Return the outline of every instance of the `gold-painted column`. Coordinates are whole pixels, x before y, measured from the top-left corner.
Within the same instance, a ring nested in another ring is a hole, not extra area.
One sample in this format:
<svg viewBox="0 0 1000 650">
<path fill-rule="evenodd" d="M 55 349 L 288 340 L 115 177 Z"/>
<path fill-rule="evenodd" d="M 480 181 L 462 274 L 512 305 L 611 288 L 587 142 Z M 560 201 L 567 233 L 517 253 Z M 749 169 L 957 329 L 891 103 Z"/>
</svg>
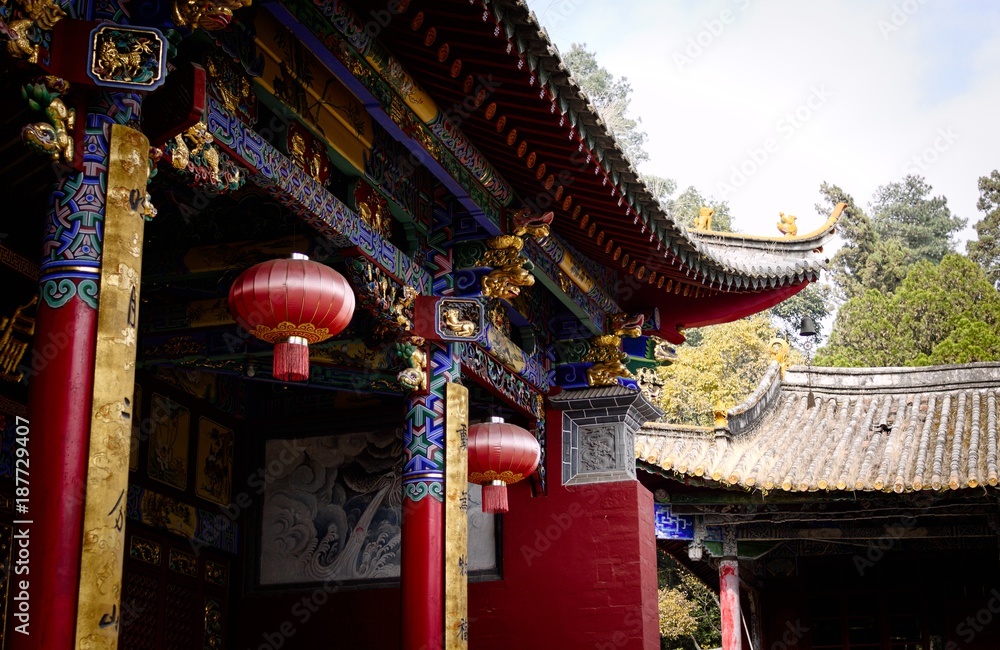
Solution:
<svg viewBox="0 0 1000 650">
<path fill-rule="evenodd" d="M 90 440 L 84 510 L 83 540 L 75 648 L 117 648 L 121 590 L 131 425 L 136 353 L 136 344 L 144 219 L 143 211 L 148 171 L 147 163 L 149 147 L 147 138 L 136 130 L 115 124 L 111 128 L 97 332 Z"/>
<path fill-rule="evenodd" d="M 469 392 L 466 387 L 449 382 L 446 386 L 446 438 L 445 443 L 446 457 L 445 480 L 445 548 L 444 552 L 445 590 L 445 649 L 450 650 L 465 650 L 468 646 L 468 625 L 467 602 L 468 548 L 467 513 L 469 500 L 468 495 L 468 432 Z"/>
</svg>

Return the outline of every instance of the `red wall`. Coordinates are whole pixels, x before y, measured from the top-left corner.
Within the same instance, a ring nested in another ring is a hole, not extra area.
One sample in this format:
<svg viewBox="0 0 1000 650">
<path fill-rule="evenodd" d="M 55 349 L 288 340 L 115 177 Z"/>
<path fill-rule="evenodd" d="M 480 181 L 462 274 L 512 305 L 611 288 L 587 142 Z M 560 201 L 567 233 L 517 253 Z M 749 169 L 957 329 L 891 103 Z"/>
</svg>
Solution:
<svg viewBox="0 0 1000 650">
<path fill-rule="evenodd" d="M 652 494 L 636 481 L 561 487 L 561 431 L 553 426 L 547 434 L 549 496 L 533 498 L 527 482 L 509 487 L 510 512 L 503 516 L 503 580 L 469 584 L 470 649 L 475 650 L 544 649 L 655 650 L 659 648 L 655 535 Z M 323 648 L 361 650 L 391 650 L 399 647 L 401 602 L 398 587 L 363 591 L 301 592 L 289 596 L 245 597 L 232 620 L 240 620 L 235 647 L 256 650 Z M 561 424 L 561 412 L 550 412 L 547 422 Z"/>
<path fill-rule="evenodd" d="M 510 511 L 503 520 L 503 580 L 469 585 L 470 648 L 476 650 L 520 648 L 533 649 L 577 648 L 651 650 L 659 648 L 656 582 L 656 557 L 652 494 L 636 481 L 561 487 L 561 412 L 549 412 L 548 448 L 549 495 L 532 499 L 527 485 L 519 484 L 509 488 Z"/>
</svg>

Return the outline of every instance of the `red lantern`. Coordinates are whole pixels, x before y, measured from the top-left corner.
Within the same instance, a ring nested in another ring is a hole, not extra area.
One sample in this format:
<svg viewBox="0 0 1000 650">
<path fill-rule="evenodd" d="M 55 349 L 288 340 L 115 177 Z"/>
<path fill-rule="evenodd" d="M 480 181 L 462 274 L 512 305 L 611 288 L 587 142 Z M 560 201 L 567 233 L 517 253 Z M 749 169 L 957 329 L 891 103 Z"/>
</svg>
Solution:
<svg viewBox="0 0 1000 650">
<path fill-rule="evenodd" d="M 520 427 L 499 421 L 472 425 L 469 429 L 468 445 L 469 451 L 469 481 L 483 485 L 482 496 L 482 508 L 484 513 L 502 513 L 508 511 L 508 505 L 506 485 L 519 481 L 533 473 L 540 462 L 541 452 L 539 443 L 531 433 Z"/>
<path fill-rule="evenodd" d="M 355 308 L 355 298 L 349 283 L 340 273 L 301 254 L 293 254 L 291 259 L 272 260 L 255 265 L 241 273 L 229 291 L 229 308 L 238 324 L 259 339 L 275 344 L 273 377 L 285 381 L 304 381 L 309 377 L 308 344 L 321 342 L 339 333 L 349 324 Z"/>
</svg>

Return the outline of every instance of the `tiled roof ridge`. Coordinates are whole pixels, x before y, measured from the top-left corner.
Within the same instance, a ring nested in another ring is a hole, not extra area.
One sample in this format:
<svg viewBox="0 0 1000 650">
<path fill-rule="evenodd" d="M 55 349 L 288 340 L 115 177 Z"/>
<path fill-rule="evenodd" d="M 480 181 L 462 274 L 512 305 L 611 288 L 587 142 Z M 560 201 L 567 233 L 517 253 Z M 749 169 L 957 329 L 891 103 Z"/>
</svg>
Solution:
<svg viewBox="0 0 1000 650">
<path fill-rule="evenodd" d="M 794 366 L 788 369 L 785 376 L 783 391 L 811 390 L 816 393 L 859 394 L 913 392 L 949 392 L 979 388 L 988 388 L 1000 386 L 1000 362 L 980 362 L 976 363 L 932 366 L 871 368 L 847 368 Z"/>
<path fill-rule="evenodd" d="M 780 368 L 778 361 L 772 361 L 768 366 L 757 387 L 739 404 L 727 410 L 728 428 L 733 435 L 740 435 L 753 429 L 767 413 L 776 402 L 780 395 L 782 383 Z"/>
</svg>

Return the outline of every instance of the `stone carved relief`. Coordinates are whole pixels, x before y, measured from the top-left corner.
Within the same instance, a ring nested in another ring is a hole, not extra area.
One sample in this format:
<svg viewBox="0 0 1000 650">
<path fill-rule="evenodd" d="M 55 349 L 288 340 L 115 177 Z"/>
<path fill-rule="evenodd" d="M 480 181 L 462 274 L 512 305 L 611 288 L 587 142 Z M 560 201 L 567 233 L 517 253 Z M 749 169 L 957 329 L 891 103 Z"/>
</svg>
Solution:
<svg viewBox="0 0 1000 650">
<path fill-rule="evenodd" d="M 586 436 L 581 438 L 580 459 L 580 471 L 604 471 L 616 469 L 616 427 L 612 425 L 588 428 Z"/>
</svg>

